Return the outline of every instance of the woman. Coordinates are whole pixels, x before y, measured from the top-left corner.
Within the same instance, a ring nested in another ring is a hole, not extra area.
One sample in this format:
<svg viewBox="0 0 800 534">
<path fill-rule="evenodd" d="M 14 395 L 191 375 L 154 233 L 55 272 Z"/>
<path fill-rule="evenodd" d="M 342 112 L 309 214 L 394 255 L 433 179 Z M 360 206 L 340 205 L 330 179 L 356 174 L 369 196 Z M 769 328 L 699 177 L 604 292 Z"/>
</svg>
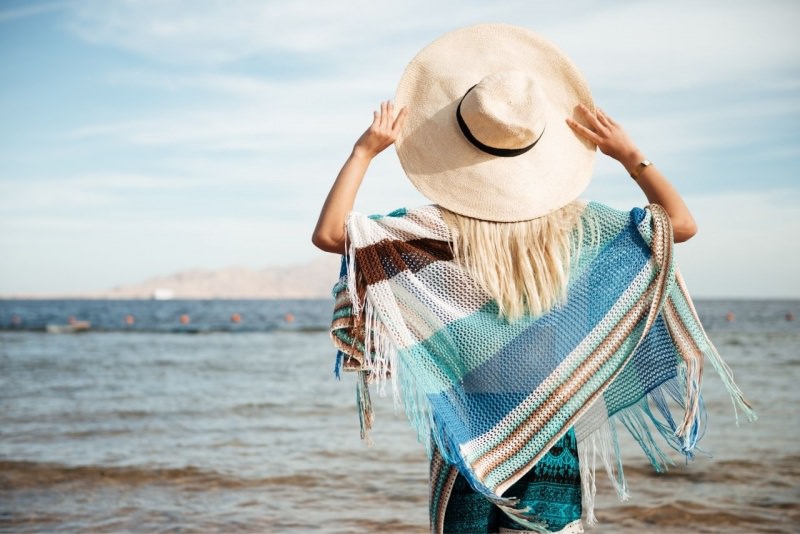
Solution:
<svg viewBox="0 0 800 534">
<path fill-rule="evenodd" d="M 699 392 L 704 358 L 719 370 L 736 403 L 750 416 L 750 409 L 703 331 L 672 260 L 672 243 L 686 241 L 696 233 L 695 221 L 680 195 L 616 122 L 594 106 L 586 82 L 567 57 L 547 41 L 526 29 L 490 23 L 448 33 L 423 49 L 406 68 L 397 91 L 398 114 L 391 102 L 384 102 L 340 171 L 324 204 L 312 239 L 317 248 L 345 255 L 332 331 L 341 367 L 358 372 L 358 392 L 363 436 L 372 420 L 367 383 L 390 381 L 431 457 L 431 529 L 436 532 L 495 532 L 499 531 L 582 532 L 581 512 L 593 523 L 594 457 L 600 454 L 622 499 L 627 491 L 616 450 L 616 425 L 620 423 L 633 433 L 657 470 L 671 462 L 651 437 L 656 428 L 670 446 L 690 457 L 705 422 Z M 394 143 L 408 178 L 435 205 L 370 218 L 351 212 L 356 194 L 372 158 Z M 619 162 L 644 193 L 651 206 L 626 213 L 576 199 L 589 183 L 596 148 Z M 667 406 L 671 403 L 682 412 L 676 420 Z"/>
</svg>

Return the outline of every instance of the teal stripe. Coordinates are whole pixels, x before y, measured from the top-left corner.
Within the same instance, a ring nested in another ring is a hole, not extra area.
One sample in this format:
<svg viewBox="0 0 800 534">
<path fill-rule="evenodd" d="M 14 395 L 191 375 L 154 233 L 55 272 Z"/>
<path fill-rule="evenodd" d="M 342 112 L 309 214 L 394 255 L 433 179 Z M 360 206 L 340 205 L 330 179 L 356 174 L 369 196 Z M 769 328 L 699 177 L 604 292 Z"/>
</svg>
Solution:
<svg viewBox="0 0 800 534">
<path fill-rule="evenodd" d="M 333 320 L 344 318 L 352 317 L 352 306 L 344 306 L 334 310 L 333 316 Z"/>
<path fill-rule="evenodd" d="M 676 283 L 670 295 L 670 300 L 673 304 L 675 309 L 678 313 L 681 322 L 694 341 L 701 351 L 708 350 L 708 338 L 704 335 L 702 327 L 698 323 L 684 295 Z"/>
<path fill-rule="evenodd" d="M 419 375 L 433 374 L 445 380 L 430 381 L 430 389 L 425 389 L 426 394 L 437 394 L 452 388 L 452 385 L 460 383 L 466 375 L 489 359 L 528 328 L 536 320 L 532 319 L 522 319 L 512 324 L 507 324 L 505 320 L 499 317 L 497 306 L 493 301 L 471 315 L 452 322 L 426 339 L 401 351 L 407 364 L 413 370 L 419 367 Z M 487 332 L 490 331 L 499 334 L 492 336 L 474 336 L 474 332 Z M 439 373 L 426 373 L 422 371 L 433 368 Z"/>
<path fill-rule="evenodd" d="M 337 329 L 332 331 L 332 333 L 336 338 L 340 340 L 345 344 L 349 346 L 355 346 L 360 353 L 365 354 L 365 348 L 362 342 L 348 334 L 346 329 Z"/>
</svg>

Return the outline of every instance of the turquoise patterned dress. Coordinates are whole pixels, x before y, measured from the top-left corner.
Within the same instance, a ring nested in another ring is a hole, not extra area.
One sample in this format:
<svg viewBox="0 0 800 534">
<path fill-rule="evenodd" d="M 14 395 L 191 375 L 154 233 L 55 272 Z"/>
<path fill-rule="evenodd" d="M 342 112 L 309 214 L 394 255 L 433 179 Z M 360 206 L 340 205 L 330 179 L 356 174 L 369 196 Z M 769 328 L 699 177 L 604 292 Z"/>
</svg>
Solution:
<svg viewBox="0 0 800 534">
<path fill-rule="evenodd" d="M 572 532 L 580 532 L 581 504 L 581 487 L 576 438 L 571 428 L 530 471 L 510 488 L 505 495 L 519 498 L 522 504 L 529 507 L 532 514 L 546 524 L 550 532 L 559 532 L 572 524 L 577 529 Z M 525 530 L 509 517 L 494 506 L 484 497 L 473 490 L 463 476 L 457 475 L 446 509 L 443 529 L 445 533 L 460 534 L 497 533 L 500 529 Z"/>
</svg>

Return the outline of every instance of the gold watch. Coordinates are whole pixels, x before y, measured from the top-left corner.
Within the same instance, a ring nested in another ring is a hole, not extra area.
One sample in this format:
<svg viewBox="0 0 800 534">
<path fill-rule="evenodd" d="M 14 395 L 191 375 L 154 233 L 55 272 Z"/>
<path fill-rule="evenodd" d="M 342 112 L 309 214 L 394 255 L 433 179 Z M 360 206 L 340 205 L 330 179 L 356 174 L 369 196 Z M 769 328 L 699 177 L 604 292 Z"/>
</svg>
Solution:
<svg viewBox="0 0 800 534">
<path fill-rule="evenodd" d="M 634 170 L 630 174 L 633 180 L 637 180 L 642 173 L 647 167 L 652 165 L 652 162 L 646 159 L 645 159 L 636 166 Z"/>
</svg>

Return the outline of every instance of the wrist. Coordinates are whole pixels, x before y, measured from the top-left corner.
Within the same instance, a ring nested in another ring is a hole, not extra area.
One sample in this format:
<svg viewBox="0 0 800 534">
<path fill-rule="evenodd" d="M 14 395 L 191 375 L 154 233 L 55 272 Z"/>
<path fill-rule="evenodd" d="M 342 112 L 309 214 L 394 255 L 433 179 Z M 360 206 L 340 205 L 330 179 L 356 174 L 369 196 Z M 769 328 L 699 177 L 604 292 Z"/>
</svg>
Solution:
<svg viewBox="0 0 800 534">
<path fill-rule="evenodd" d="M 351 159 L 355 159 L 362 160 L 368 163 L 373 159 L 376 154 L 371 151 L 365 147 L 355 145 L 351 153 Z"/>
<path fill-rule="evenodd" d="M 634 149 L 617 159 L 622 164 L 626 171 L 630 174 L 634 173 L 641 162 L 642 163 L 646 158 L 644 153 L 637 149 Z"/>
</svg>

